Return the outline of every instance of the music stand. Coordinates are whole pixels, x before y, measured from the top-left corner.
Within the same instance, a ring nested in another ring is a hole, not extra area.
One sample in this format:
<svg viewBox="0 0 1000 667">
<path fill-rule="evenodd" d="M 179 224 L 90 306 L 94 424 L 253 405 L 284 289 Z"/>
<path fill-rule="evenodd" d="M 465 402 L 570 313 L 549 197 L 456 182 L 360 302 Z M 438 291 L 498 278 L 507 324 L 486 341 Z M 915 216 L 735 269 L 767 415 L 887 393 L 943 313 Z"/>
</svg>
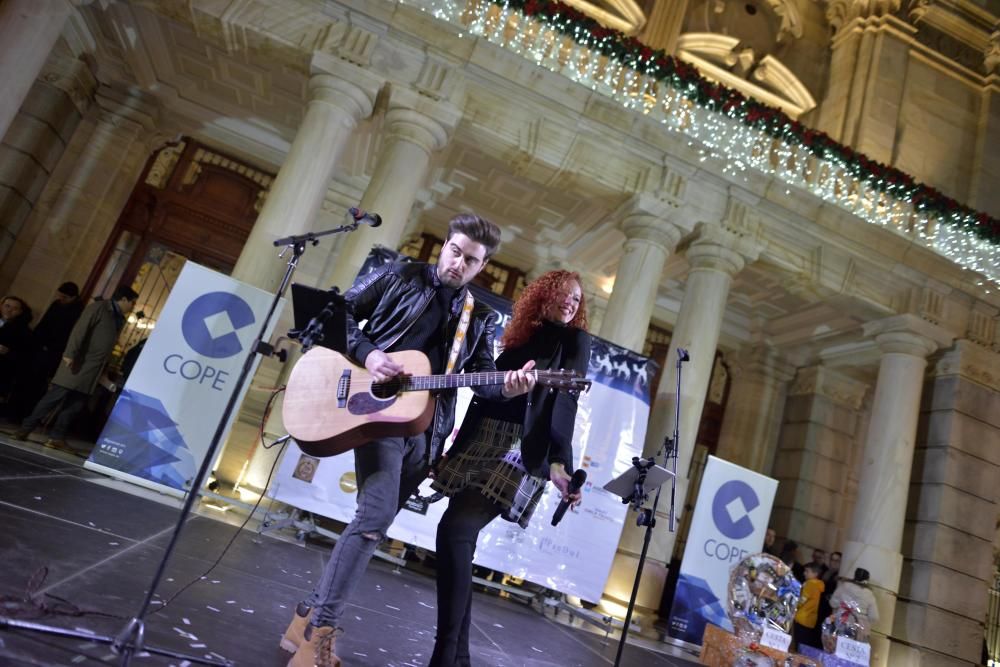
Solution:
<svg viewBox="0 0 1000 667">
<path fill-rule="evenodd" d="M 289 331 L 289 338 L 300 342 L 304 352 L 314 345 L 319 345 L 341 353 L 346 353 L 347 343 L 346 302 L 336 286 L 328 291 L 296 283 L 291 286 L 294 320 L 294 329 Z"/>
<path fill-rule="evenodd" d="M 687 350 L 677 347 L 675 419 L 672 436 L 667 436 L 657 455 L 664 455 L 664 462 L 671 460 L 673 470 L 669 470 L 656 464 L 655 456 L 647 459 L 633 457 L 631 468 L 617 478 L 607 483 L 604 488 L 622 497 L 624 503 L 629 504 L 638 512 L 637 525 L 646 527 L 644 539 L 633 587 L 614 663 L 615 667 L 620 665 L 637 596 L 642 571 L 656 521 L 655 516 L 663 483 L 671 481 L 669 520 L 668 530 L 674 532 L 676 473 L 679 437 L 681 382 L 682 364 L 690 360 Z M 652 488 L 656 488 L 656 494 L 651 508 L 641 507 Z"/>
</svg>

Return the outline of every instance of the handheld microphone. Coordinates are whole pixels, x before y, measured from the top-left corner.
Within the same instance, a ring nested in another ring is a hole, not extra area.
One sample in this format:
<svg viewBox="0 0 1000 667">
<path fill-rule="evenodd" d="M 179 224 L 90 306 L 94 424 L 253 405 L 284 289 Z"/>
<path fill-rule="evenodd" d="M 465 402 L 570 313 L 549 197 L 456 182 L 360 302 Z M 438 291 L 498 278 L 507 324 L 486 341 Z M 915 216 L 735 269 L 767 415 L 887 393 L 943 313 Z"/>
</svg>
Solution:
<svg viewBox="0 0 1000 667">
<path fill-rule="evenodd" d="M 586 481 L 587 475 L 585 469 L 577 469 L 573 474 L 568 486 L 568 493 L 572 494 L 580 490 Z M 554 513 L 551 523 L 555 527 L 561 520 L 569 507 L 571 503 L 568 499 L 561 500 Z"/>
<path fill-rule="evenodd" d="M 356 207 L 352 207 L 348 209 L 347 214 L 353 222 L 356 222 L 362 224 L 366 224 L 372 227 L 379 227 L 382 223 L 382 219 L 378 214 L 370 213 Z"/>
<path fill-rule="evenodd" d="M 686 362 L 690 360 L 690 358 L 687 350 L 683 348 L 676 348 L 677 355 L 680 362 Z"/>
</svg>

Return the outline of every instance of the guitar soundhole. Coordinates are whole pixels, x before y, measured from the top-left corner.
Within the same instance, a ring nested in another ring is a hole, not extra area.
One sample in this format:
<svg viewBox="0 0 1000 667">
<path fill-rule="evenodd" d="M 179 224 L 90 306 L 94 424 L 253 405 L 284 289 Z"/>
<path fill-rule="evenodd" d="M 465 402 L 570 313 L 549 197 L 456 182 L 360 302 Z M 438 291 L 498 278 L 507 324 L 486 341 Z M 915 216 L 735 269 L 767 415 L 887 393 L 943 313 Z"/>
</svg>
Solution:
<svg viewBox="0 0 1000 667">
<path fill-rule="evenodd" d="M 394 397 L 399 393 L 400 383 L 396 380 L 391 380 L 387 382 L 372 384 L 371 391 L 372 395 L 381 400 L 386 400 Z"/>
</svg>

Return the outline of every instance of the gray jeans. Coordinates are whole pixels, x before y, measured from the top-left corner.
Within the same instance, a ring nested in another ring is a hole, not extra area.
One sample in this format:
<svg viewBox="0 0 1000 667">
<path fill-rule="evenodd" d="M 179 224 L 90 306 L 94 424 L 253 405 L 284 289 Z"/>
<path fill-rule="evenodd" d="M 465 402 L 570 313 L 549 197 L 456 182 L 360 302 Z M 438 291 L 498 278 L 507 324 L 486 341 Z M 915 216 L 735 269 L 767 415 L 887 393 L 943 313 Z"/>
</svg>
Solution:
<svg viewBox="0 0 1000 667">
<path fill-rule="evenodd" d="M 375 551 L 404 502 L 427 476 L 426 459 L 427 439 L 425 433 L 405 438 L 388 438 L 372 441 L 354 450 L 358 490 L 356 515 L 340 535 L 320 580 L 305 604 L 314 609 L 311 624 L 318 627 L 337 627 L 346 605 Z"/>
</svg>

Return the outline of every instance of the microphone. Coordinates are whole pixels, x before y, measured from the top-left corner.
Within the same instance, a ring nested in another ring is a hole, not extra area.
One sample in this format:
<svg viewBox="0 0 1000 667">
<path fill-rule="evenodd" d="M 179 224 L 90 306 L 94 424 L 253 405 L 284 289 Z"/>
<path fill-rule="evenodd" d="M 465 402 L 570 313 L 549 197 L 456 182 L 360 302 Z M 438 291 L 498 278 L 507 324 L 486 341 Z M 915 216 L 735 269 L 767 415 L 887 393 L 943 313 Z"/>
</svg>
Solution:
<svg viewBox="0 0 1000 667">
<path fill-rule="evenodd" d="M 690 360 L 690 358 L 687 350 L 683 348 L 677 348 L 677 355 L 680 362 L 686 362 Z"/>
<path fill-rule="evenodd" d="M 568 493 L 572 494 L 580 490 L 586 481 L 587 473 L 585 469 L 577 469 L 573 474 L 568 486 Z M 570 500 L 562 499 L 554 513 L 551 523 L 555 527 L 562 519 L 570 505 Z"/>
<path fill-rule="evenodd" d="M 382 219 L 378 214 L 370 213 L 356 207 L 352 207 L 348 209 L 347 214 L 354 223 L 366 224 L 372 227 L 379 227 L 382 223 Z"/>
</svg>

